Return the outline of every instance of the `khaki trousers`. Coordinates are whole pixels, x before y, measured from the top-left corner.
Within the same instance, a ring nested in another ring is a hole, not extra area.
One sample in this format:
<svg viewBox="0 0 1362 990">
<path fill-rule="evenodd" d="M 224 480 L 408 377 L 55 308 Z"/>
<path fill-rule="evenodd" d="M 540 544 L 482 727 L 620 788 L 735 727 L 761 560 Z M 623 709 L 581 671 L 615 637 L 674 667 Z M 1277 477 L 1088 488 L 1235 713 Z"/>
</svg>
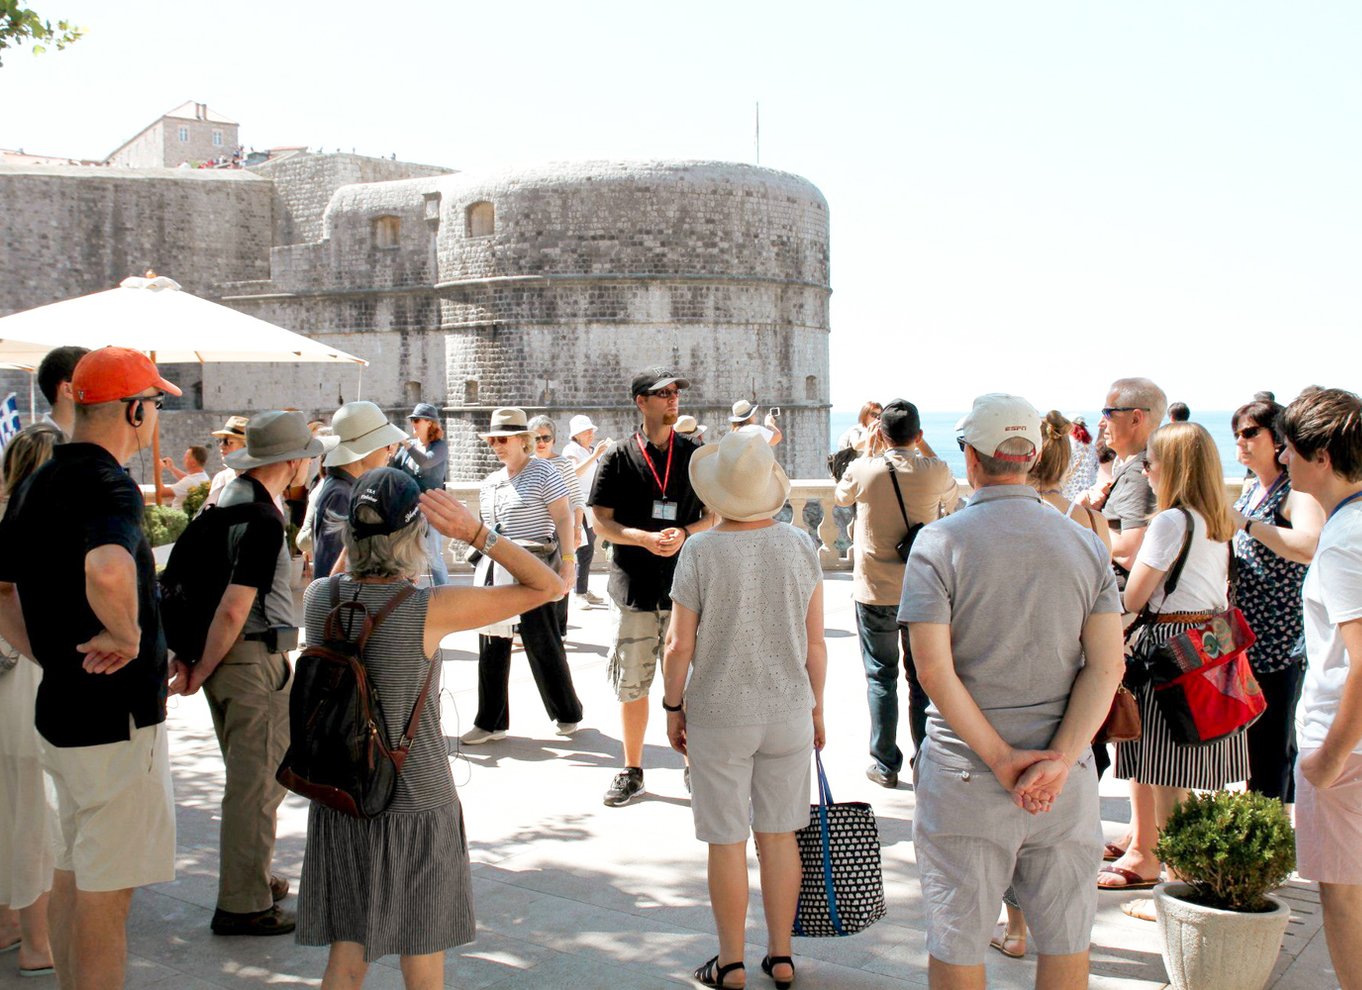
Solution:
<svg viewBox="0 0 1362 990">
<path fill-rule="evenodd" d="M 289 732 L 288 702 L 291 668 L 285 654 L 269 654 L 262 643 L 238 640 L 203 686 L 227 771 L 221 813 L 218 909 L 234 913 L 260 912 L 272 906 L 269 884 L 275 840 L 277 809 L 287 791 L 274 778 L 287 749 Z"/>
</svg>

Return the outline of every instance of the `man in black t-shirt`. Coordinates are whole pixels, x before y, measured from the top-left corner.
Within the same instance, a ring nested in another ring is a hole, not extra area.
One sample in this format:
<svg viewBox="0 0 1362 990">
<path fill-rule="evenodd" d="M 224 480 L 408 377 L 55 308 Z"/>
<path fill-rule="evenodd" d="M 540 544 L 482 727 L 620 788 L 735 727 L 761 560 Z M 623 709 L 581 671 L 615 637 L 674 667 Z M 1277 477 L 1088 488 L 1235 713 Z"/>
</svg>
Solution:
<svg viewBox="0 0 1362 990">
<path fill-rule="evenodd" d="M 287 882 L 271 874 L 277 809 L 286 792 L 274 778 L 288 744 L 289 651 L 297 646 L 297 626 L 290 583 L 291 563 L 285 540 L 285 522 L 274 501 L 306 474 L 311 459 L 322 451 L 322 440 L 313 438 L 301 413 L 273 411 L 253 416 L 246 430 L 246 448 L 230 453 L 224 461 L 240 473 L 224 490 L 215 513 L 244 504 L 255 510 L 230 526 L 222 552 L 230 557 L 230 579 L 207 633 L 202 658 L 190 668 L 175 660 L 173 689 L 190 695 L 203 685 L 227 771 L 222 804 L 218 899 L 210 930 L 219 935 L 277 935 L 295 930 L 295 916 L 276 905 L 288 892 Z"/>
<path fill-rule="evenodd" d="M 633 400 L 643 418 L 642 427 L 626 440 L 613 443 L 601 459 L 590 499 L 599 534 L 614 546 L 607 589 L 619 615 L 619 626 L 607 669 L 621 706 L 625 769 L 614 778 L 603 799 L 607 806 L 622 806 L 643 794 L 642 746 L 648 718 L 647 703 L 652 680 L 662 657 L 671 604 L 670 589 L 677 555 L 686 538 L 714 524 L 690 486 L 689 462 L 697 446 L 675 434 L 680 389 L 689 388 L 690 381 L 669 370 L 651 369 L 636 376 L 632 384 Z"/>
<path fill-rule="evenodd" d="M 75 406 L 72 442 L 55 447 L 53 458 L 13 493 L 0 532 L 0 635 L 44 669 L 34 712 L 41 760 L 57 791 L 61 830 L 49 910 L 54 963 L 64 985 L 74 986 L 74 972 L 90 973 L 121 987 L 126 959 L 125 926 L 133 888 L 174 879 L 175 813 L 165 729 L 166 653 L 157 606 L 154 559 L 142 527 L 143 499 L 122 465 L 152 442 L 164 394 L 181 394 L 143 353 L 109 346 L 83 356 L 70 377 Z"/>
</svg>

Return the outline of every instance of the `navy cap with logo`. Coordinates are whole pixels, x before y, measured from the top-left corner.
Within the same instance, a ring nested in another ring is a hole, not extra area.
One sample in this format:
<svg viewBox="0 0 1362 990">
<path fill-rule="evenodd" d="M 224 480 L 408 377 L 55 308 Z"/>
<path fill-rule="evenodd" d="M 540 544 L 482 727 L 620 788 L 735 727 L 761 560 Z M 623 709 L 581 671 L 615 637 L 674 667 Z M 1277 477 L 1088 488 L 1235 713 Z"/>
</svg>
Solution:
<svg viewBox="0 0 1362 990">
<path fill-rule="evenodd" d="M 395 533 L 412 524 L 419 514 L 420 486 L 412 476 L 401 470 L 389 467 L 381 467 L 365 473 L 354 483 L 349 512 L 349 523 L 352 535 L 357 539 Z M 375 510 L 381 518 L 376 522 L 364 522 L 357 517 L 360 506 L 367 506 Z"/>
<path fill-rule="evenodd" d="M 674 371 L 660 368 L 652 368 L 642 372 L 633 378 L 632 387 L 632 393 L 634 397 L 651 393 L 675 383 L 678 388 L 683 389 L 690 387 L 690 381 Z"/>
</svg>

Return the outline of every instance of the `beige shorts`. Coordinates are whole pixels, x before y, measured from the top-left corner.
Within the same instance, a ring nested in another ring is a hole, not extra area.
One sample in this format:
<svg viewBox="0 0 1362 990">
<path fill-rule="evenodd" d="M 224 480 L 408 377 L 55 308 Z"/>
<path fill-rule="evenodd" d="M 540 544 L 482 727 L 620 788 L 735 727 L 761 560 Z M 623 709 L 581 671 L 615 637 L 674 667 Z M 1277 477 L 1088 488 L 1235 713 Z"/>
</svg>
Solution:
<svg viewBox="0 0 1362 990">
<path fill-rule="evenodd" d="M 970 966 L 982 964 L 1005 890 L 1011 885 L 1024 912 L 1036 950 L 1043 955 L 1066 955 L 1088 951 L 1097 903 L 1095 875 L 1101 861 L 1102 839 L 1096 776 L 1090 753 L 1075 765 L 1051 811 L 1033 816 L 1014 805 L 993 774 L 939 751 L 928 738 L 913 765 L 916 802 L 913 837 L 925 907 L 927 946 L 930 955 L 949 964 Z"/>
<path fill-rule="evenodd" d="M 1304 778 L 1299 764 L 1314 751 L 1301 749 L 1296 769 L 1296 829 L 1297 871 L 1302 878 L 1324 883 L 1362 885 L 1362 858 L 1357 855 L 1362 845 L 1362 756 L 1355 753 L 1348 757 L 1340 777 L 1331 787 L 1320 790 Z"/>
<path fill-rule="evenodd" d="M 687 747 L 691 770 L 692 806 L 697 840 L 723 845 L 745 841 L 751 831 L 770 833 L 792 832 L 809 824 L 813 728 L 812 715 L 801 715 L 796 719 L 758 725 L 730 726 L 687 725 Z"/>
<path fill-rule="evenodd" d="M 623 608 L 612 602 L 612 610 L 617 622 L 615 642 L 608 659 L 608 675 L 618 700 L 622 702 L 631 702 L 647 697 L 658 666 L 662 660 L 671 610 L 642 611 Z"/>
<path fill-rule="evenodd" d="M 56 788 L 60 837 L 55 860 L 56 869 L 75 873 L 76 888 L 85 891 L 114 891 L 174 880 L 176 824 L 165 723 L 141 728 L 130 726 L 131 738 L 124 742 L 82 747 L 57 747 L 40 738 L 41 759 Z"/>
</svg>

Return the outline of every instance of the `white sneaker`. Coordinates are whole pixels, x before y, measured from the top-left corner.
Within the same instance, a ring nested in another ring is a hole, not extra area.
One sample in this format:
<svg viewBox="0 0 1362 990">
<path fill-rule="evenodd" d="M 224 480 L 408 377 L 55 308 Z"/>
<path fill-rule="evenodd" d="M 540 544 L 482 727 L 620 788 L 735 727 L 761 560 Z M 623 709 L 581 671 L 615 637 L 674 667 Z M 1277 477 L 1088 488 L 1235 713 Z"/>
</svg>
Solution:
<svg viewBox="0 0 1362 990">
<path fill-rule="evenodd" d="M 576 733 L 580 726 L 580 722 L 566 722 L 558 721 L 556 724 L 556 734 L 565 737 L 570 737 Z"/>
<path fill-rule="evenodd" d="M 476 745 L 503 739 L 507 736 L 507 730 L 489 731 L 475 726 L 459 738 L 462 743 L 468 745 Z"/>
<path fill-rule="evenodd" d="M 578 602 L 584 607 L 601 607 L 606 605 L 606 601 L 600 596 L 589 590 L 587 592 L 577 595 Z"/>
</svg>

